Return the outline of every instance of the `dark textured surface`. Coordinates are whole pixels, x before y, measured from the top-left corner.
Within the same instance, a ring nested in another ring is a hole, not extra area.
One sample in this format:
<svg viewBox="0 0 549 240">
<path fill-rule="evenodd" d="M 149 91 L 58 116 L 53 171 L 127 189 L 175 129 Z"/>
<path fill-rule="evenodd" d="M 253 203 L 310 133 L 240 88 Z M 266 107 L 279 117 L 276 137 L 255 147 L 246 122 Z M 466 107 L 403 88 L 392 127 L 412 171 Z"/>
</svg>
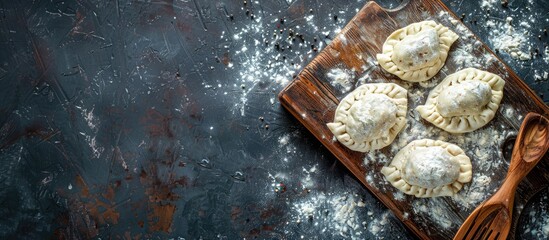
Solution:
<svg viewBox="0 0 549 240">
<path fill-rule="evenodd" d="M 410 237 L 406 229 L 319 143 L 279 105 L 276 95 L 299 69 L 316 55 L 314 48 L 322 48 L 349 19 L 364 5 L 364 1 L 279 0 L 255 2 L 238 0 L 218 1 L 179 0 L 169 1 L 98 1 L 79 0 L 63 2 L 43 1 L 1 2 L 0 11 L 0 89 L 0 238 L 15 239 L 59 238 L 76 239 L 99 238 L 169 238 L 205 239 L 266 238 L 342 238 L 329 217 L 317 217 L 299 223 L 296 219 L 306 219 L 295 205 L 313 202 L 319 212 L 332 210 L 330 196 L 353 196 L 366 202 L 365 208 L 357 208 L 357 221 L 363 230 L 360 238 L 383 237 L 389 239 Z M 534 16 L 537 20 L 528 36 L 533 47 L 542 50 L 548 38 L 542 31 L 548 25 L 548 3 L 540 0 L 532 5 L 510 0 L 509 8 L 498 7 L 489 14 L 479 8 L 480 3 L 472 1 L 445 1 L 458 16 L 465 12 L 464 22 L 490 46 L 490 29 L 483 24 L 489 17 L 500 21 L 510 14 L 518 21 Z M 534 79 L 535 71 L 549 68 L 541 56 L 528 61 L 518 61 L 501 52 L 501 57 L 534 89 L 548 101 L 546 81 Z M 286 41 L 290 28 L 300 35 L 295 39 Z M 275 192 L 275 184 L 285 183 L 286 191 Z M 543 203 L 528 205 L 528 208 L 547 208 Z M 378 231 L 370 231 L 377 222 L 382 228 Z M 398 4 L 383 2 L 386 7 Z M 538 224 L 530 219 L 525 224 Z"/>
</svg>

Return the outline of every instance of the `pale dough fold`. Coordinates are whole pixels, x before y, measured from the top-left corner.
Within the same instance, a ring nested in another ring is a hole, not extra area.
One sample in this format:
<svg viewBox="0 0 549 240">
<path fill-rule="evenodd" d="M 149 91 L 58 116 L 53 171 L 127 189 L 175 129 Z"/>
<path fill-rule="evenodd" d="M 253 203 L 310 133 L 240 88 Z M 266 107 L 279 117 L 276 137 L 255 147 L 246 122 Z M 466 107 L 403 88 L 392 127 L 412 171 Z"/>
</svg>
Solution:
<svg viewBox="0 0 549 240">
<path fill-rule="evenodd" d="M 360 86 L 341 100 L 335 112 L 334 122 L 326 124 L 338 141 L 354 151 L 365 152 L 382 148 L 389 145 L 403 128 L 406 122 L 407 102 L 407 90 L 393 83 L 371 83 Z"/>
<path fill-rule="evenodd" d="M 377 54 L 377 58 L 378 62 L 382 68 L 404 80 L 412 82 L 418 82 L 425 81 L 433 77 L 443 66 L 446 60 L 451 45 L 458 39 L 458 35 L 444 26 L 433 21 L 423 21 L 411 24 L 394 32 L 388 37 L 383 45 L 381 54 Z"/>
<path fill-rule="evenodd" d="M 456 145 L 443 141 L 427 139 L 423 139 L 413 141 L 399 151 L 389 165 L 382 168 L 380 173 L 384 174 L 389 183 L 401 191 L 407 194 L 422 198 L 444 196 L 452 196 L 458 192 L 464 184 L 470 182 L 472 178 L 472 167 L 471 162 L 462 149 Z"/>
<path fill-rule="evenodd" d="M 452 133 L 463 133 L 473 131 L 482 127 L 492 120 L 496 113 L 503 96 L 503 89 L 506 82 L 500 77 L 492 73 L 472 68 L 468 68 L 457 72 L 448 76 L 438 85 L 432 89 L 426 101 L 425 105 L 420 105 L 416 109 L 423 118 L 439 128 Z"/>
</svg>

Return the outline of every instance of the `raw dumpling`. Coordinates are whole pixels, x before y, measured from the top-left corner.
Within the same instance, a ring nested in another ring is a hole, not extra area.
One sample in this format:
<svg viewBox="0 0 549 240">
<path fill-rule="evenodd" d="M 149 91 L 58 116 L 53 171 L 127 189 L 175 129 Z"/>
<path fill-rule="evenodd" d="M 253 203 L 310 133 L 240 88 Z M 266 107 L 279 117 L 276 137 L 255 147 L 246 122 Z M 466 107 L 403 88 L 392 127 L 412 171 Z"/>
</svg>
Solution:
<svg viewBox="0 0 549 240">
<path fill-rule="evenodd" d="M 503 96 L 503 89 L 505 82 L 502 78 L 492 73 L 472 68 L 468 68 L 450 75 L 445 78 L 439 85 L 432 89 L 426 101 L 425 105 L 420 105 L 416 109 L 422 117 L 436 126 L 446 131 L 453 133 L 459 133 L 470 132 L 482 127 L 493 119 Z"/>
<path fill-rule="evenodd" d="M 393 83 L 372 83 L 362 85 L 346 96 L 339 104 L 335 112 L 334 122 L 326 124 L 338 141 L 354 151 L 365 152 L 372 150 L 380 149 L 390 144 L 405 125 L 406 121 L 407 101 L 407 90 Z"/>
<path fill-rule="evenodd" d="M 418 82 L 425 81 L 431 78 L 441 69 L 445 62 L 451 45 L 458 39 L 458 35 L 453 32 L 446 27 L 433 21 L 424 21 L 411 24 L 392 33 L 383 44 L 382 53 L 377 55 L 377 60 L 382 68 L 404 80 L 412 82 Z"/>
<path fill-rule="evenodd" d="M 392 161 L 388 166 L 384 166 L 381 171 L 392 185 L 406 194 L 413 195 L 417 197 L 427 197 L 452 196 L 460 190 L 464 184 L 470 182 L 472 178 L 472 166 L 469 157 L 467 157 L 462 149 L 456 145 L 442 141 L 437 141 L 429 139 L 414 140 L 398 152 Z"/>
</svg>

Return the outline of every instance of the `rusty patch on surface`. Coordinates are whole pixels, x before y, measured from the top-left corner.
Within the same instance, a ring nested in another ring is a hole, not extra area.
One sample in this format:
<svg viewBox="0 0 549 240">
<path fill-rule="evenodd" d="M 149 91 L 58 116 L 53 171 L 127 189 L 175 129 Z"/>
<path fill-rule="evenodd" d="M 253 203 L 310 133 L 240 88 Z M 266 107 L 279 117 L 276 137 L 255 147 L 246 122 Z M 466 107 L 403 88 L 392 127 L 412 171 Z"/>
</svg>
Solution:
<svg viewBox="0 0 549 240">
<path fill-rule="evenodd" d="M 54 231 L 54 237 L 60 239 L 70 239 L 74 237 L 74 230 L 77 230 L 78 234 L 87 238 L 93 238 L 99 236 L 99 229 L 106 224 L 117 224 L 121 218 L 121 214 L 116 209 L 117 205 L 115 201 L 117 189 L 121 186 L 121 181 L 117 180 L 110 184 L 104 189 L 100 187 L 88 185 L 82 176 L 77 175 L 75 179 L 75 183 L 78 193 L 70 198 L 70 210 L 67 214 L 58 216 L 58 223 L 63 226 Z M 140 183 L 145 186 L 144 191 L 147 197 L 144 201 L 138 201 L 130 203 L 130 207 L 136 211 L 146 209 L 146 222 L 143 220 L 136 221 L 138 228 L 146 228 L 150 232 L 155 232 L 160 231 L 170 233 L 174 215 L 177 208 L 173 201 L 179 200 L 179 196 L 173 192 L 176 188 L 183 186 L 187 186 L 187 176 L 177 177 L 173 174 L 168 174 L 166 182 L 159 178 L 156 165 L 151 164 L 147 170 L 143 169 L 139 174 Z M 129 239 L 140 239 L 141 235 L 131 235 L 131 232 L 123 235 Z M 140 216 L 136 212 L 133 217 L 136 218 Z"/>
<path fill-rule="evenodd" d="M 124 234 L 124 238 L 122 239 L 127 240 L 137 240 L 141 239 L 141 234 L 137 234 L 133 236 L 132 236 L 130 231 L 126 231 Z"/>
<path fill-rule="evenodd" d="M 56 221 L 61 226 L 53 231 L 52 238 L 59 239 L 90 239 L 99 236 L 99 231 L 100 227 L 106 224 L 117 224 L 120 218 L 120 214 L 116 210 L 116 203 L 114 202 L 116 189 L 120 184 L 109 185 L 106 190 L 96 190 L 95 187 L 90 187 L 86 182 L 82 176 L 78 175 L 75 178 L 75 185 L 77 193 L 68 197 L 68 211 L 58 215 Z M 62 195 L 68 194 L 62 189 L 57 189 L 58 193 Z"/>
<path fill-rule="evenodd" d="M 102 194 L 103 197 L 111 202 L 114 201 L 114 194 L 115 196 L 114 189 L 110 186 L 108 186 L 106 192 Z"/>
<path fill-rule="evenodd" d="M 188 33 L 192 32 L 192 26 L 190 24 L 186 23 L 183 21 L 177 21 L 176 23 L 176 27 L 182 32 L 184 33 Z"/>
<path fill-rule="evenodd" d="M 84 197 L 89 198 L 90 194 L 89 188 L 82 177 L 79 175 L 77 175 L 75 180 L 76 186 L 80 188 L 81 194 Z"/>
<path fill-rule="evenodd" d="M 147 218 L 149 226 L 149 230 L 154 231 L 159 231 L 170 232 L 174 214 L 176 209 L 176 206 L 170 203 L 165 204 L 159 203 L 149 204 L 149 211 L 147 215 Z"/>
<path fill-rule="evenodd" d="M 260 218 L 264 220 L 272 217 L 278 215 L 282 215 L 283 213 L 280 209 L 276 208 L 269 207 L 260 213 Z"/>
<path fill-rule="evenodd" d="M 222 57 L 221 60 L 221 61 L 225 66 L 229 65 L 229 64 L 231 60 L 230 55 L 229 57 L 229 52 L 225 52 Z"/>
<path fill-rule="evenodd" d="M 174 192 L 177 188 L 188 186 L 188 178 L 185 176 L 177 176 L 172 172 L 162 176 L 159 173 L 159 167 L 162 169 L 163 165 L 158 166 L 152 162 L 147 169 L 142 169 L 140 175 L 140 182 L 145 188 L 145 193 L 147 196 L 147 225 L 149 231 L 156 231 L 171 232 L 173 217 L 177 208 L 173 202 L 181 198 L 180 196 Z M 140 226 L 145 224 L 143 223 L 139 223 Z M 135 208 L 139 210 L 143 208 Z"/>
<path fill-rule="evenodd" d="M 148 132 L 151 137 L 159 137 L 164 136 L 168 138 L 173 138 L 174 134 L 171 128 L 171 123 L 173 119 L 172 114 L 163 114 L 157 110 L 152 108 L 146 109 L 146 118 L 142 119 L 142 123 L 150 123 L 147 126 Z"/>
<path fill-rule="evenodd" d="M 84 199 L 80 202 L 85 208 L 85 210 L 97 224 L 103 225 L 107 223 L 113 224 L 117 224 L 121 215 L 115 210 L 116 205 L 114 201 L 115 195 L 115 189 L 109 185 L 104 193 L 95 194 L 91 194 L 89 186 L 85 182 L 83 178 L 79 174 L 76 178 L 76 184 L 80 189 L 80 194 Z"/>
</svg>

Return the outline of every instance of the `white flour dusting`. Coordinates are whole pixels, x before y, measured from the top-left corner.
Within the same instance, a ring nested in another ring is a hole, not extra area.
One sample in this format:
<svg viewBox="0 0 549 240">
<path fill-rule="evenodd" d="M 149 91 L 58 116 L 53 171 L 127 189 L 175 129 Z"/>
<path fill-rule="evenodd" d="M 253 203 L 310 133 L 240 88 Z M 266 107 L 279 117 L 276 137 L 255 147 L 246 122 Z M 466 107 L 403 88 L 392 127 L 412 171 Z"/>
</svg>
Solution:
<svg viewBox="0 0 549 240">
<path fill-rule="evenodd" d="M 468 208 L 472 207 L 476 207 L 478 204 L 486 199 L 489 193 L 487 189 L 491 181 L 490 177 L 486 175 L 483 175 L 476 170 L 473 175 L 474 182 L 473 180 L 468 188 L 464 190 L 464 194 L 460 194 L 455 197 L 455 200 L 463 206 Z M 492 189 L 493 192 L 496 189 Z"/>
<path fill-rule="evenodd" d="M 461 24 L 454 18 L 450 16 L 448 12 L 444 11 L 439 11 L 438 17 L 443 20 L 447 21 L 454 25 L 455 29 L 452 29 L 461 37 L 454 43 L 453 50 L 449 52 L 448 60 L 451 59 L 458 67 L 460 69 L 471 67 L 482 69 L 491 64 L 495 61 L 495 58 L 482 47 L 482 43 L 475 38 L 473 32 L 468 29 Z M 447 71 L 446 65 L 441 71 Z M 474 51 L 478 54 L 473 55 Z"/>
<path fill-rule="evenodd" d="M 544 70 L 539 70 L 535 69 L 534 72 L 534 80 L 537 81 L 544 81 L 549 79 L 549 72 L 548 72 Z"/>
<path fill-rule="evenodd" d="M 290 141 L 292 137 L 296 137 L 290 134 L 287 134 L 283 135 L 278 138 L 279 148 L 282 152 L 279 152 L 284 156 L 283 160 L 286 162 L 288 161 L 288 157 L 289 155 L 297 153 L 297 148 L 294 144 L 290 144 Z"/>
<path fill-rule="evenodd" d="M 338 68 L 334 68 L 336 69 L 331 69 L 326 75 L 331 81 L 332 86 L 341 87 L 347 92 L 350 91 L 353 86 L 354 74 L 349 70 Z"/>
<path fill-rule="evenodd" d="M 240 87 L 236 83 L 234 88 L 241 88 L 241 93 L 240 102 L 234 107 L 239 110 L 241 115 L 245 117 L 245 109 L 248 99 L 248 94 L 253 91 L 257 84 L 267 80 L 282 85 L 286 85 L 292 78 L 293 74 L 301 68 L 301 64 L 294 64 L 293 66 L 287 62 L 281 53 L 275 54 L 277 50 L 273 45 L 265 44 L 265 38 L 267 27 L 262 17 L 257 17 L 241 29 L 235 29 L 235 33 L 231 41 L 242 47 L 241 49 L 236 51 L 233 56 L 234 60 L 230 62 L 228 66 L 232 68 L 236 63 L 243 66 L 238 68 L 243 70 L 239 72 L 240 78 Z M 282 35 L 277 35 L 270 41 L 275 42 L 284 40 Z"/>
<path fill-rule="evenodd" d="M 526 209 L 522 212 L 521 217 L 523 220 L 519 226 L 521 229 L 517 232 L 520 236 L 521 239 L 549 239 L 549 199 L 549 195 L 546 191 L 548 190 L 546 189 L 541 192 L 543 195 L 537 198 L 529 203 L 531 207 Z"/>
<path fill-rule="evenodd" d="M 454 216 L 448 208 L 441 206 L 445 206 L 445 202 L 442 202 L 441 198 L 434 198 L 432 199 L 415 199 L 412 204 L 413 210 L 415 214 L 420 216 L 420 218 L 429 218 L 433 222 L 437 223 L 439 227 L 446 229 L 450 228 L 455 222 Z"/>
<path fill-rule="evenodd" d="M 481 8 L 486 9 L 488 9 L 494 7 L 496 3 L 500 4 L 501 2 L 501 0 L 482 0 L 481 3 Z"/>
<path fill-rule="evenodd" d="M 239 91 L 239 102 L 234 105 L 233 112 L 238 113 L 242 116 L 246 116 L 246 108 L 249 96 L 252 92 L 264 91 L 257 86 L 269 86 L 273 88 L 280 88 L 287 85 L 302 68 L 308 62 L 325 47 L 326 43 L 316 37 L 304 36 L 303 33 L 318 33 L 318 37 L 338 34 L 341 29 L 343 22 L 333 21 L 333 15 L 323 16 L 330 19 L 328 26 L 318 27 L 317 23 L 321 19 L 315 19 L 314 15 L 310 14 L 305 15 L 297 25 L 293 23 L 281 24 L 279 18 L 275 16 L 281 13 L 271 13 L 267 9 L 263 10 L 256 9 L 253 14 L 254 18 L 247 20 L 247 24 L 243 27 L 229 27 L 231 34 L 222 34 L 221 39 L 226 41 L 225 49 L 231 49 L 231 46 L 239 46 L 236 51 L 231 52 L 230 60 L 226 65 L 227 69 L 239 69 L 240 82 L 231 86 Z M 271 104 L 275 103 L 273 98 Z M 242 66 L 235 67 L 237 64 Z"/>
<path fill-rule="evenodd" d="M 354 194 L 349 193 L 337 194 L 329 194 L 319 193 L 315 195 L 311 194 L 301 201 L 293 204 L 292 211 L 294 212 L 292 221 L 299 223 L 311 222 L 309 224 L 322 225 L 321 235 L 331 233 L 338 237 L 342 237 L 352 239 L 360 239 L 363 233 L 365 222 L 361 223 L 357 214 L 357 209 L 366 207 L 365 203 Z"/>
<path fill-rule="evenodd" d="M 493 45 L 496 51 L 502 51 L 510 55 L 513 59 L 525 61 L 531 59 L 530 50 L 531 52 L 531 45 L 528 40 L 530 25 L 524 22 L 520 24 L 518 28 L 515 27 L 516 23 L 514 23 L 512 17 L 507 17 L 505 22 L 495 22 L 495 20 L 488 20 L 487 24 L 495 27 L 495 29 L 489 33 L 489 40 Z"/>
<path fill-rule="evenodd" d="M 470 54 L 469 53 L 473 51 L 473 45 L 471 44 L 463 44 L 455 48 L 455 51 L 453 51 L 449 54 L 450 58 L 454 59 L 457 64 L 461 66 L 465 66 L 469 65 L 470 67 L 481 68 L 482 64 L 483 64 L 479 58 L 475 57 Z"/>
<path fill-rule="evenodd" d="M 511 105 L 505 104 L 501 104 L 500 109 L 501 109 L 500 112 L 502 112 L 506 117 L 510 119 L 513 118 L 517 118 L 518 120 L 522 120 L 524 116 L 515 110 Z"/>
<path fill-rule="evenodd" d="M 543 58 L 546 63 L 549 63 L 549 46 L 545 46 L 544 54 L 544 58 Z"/>
<path fill-rule="evenodd" d="M 100 123 L 94 113 L 94 107 L 90 110 L 85 109 L 79 106 L 76 107 L 81 111 L 82 116 L 85 120 L 90 132 L 83 129 L 80 133 L 85 139 L 89 146 L 91 151 L 94 158 L 99 158 L 105 150 L 105 148 L 101 146 L 97 143 L 96 136 L 97 138 L 97 132 L 99 131 Z"/>
<path fill-rule="evenodd" d="M 370 216 L 360 215 L 360 213 L 366 211 L 366 203 L 356 194 L 348 192 L 336 193 L 327 193 L 315 190 L 317 187 L 314 179 L 318 179 L 318 163 L 311 166 L 303 166 L 299 177 L 299 184 L 301 192 L 306 194 L 294 200 L 287 200 L 290 207 L 290 221 L 286 224 L 296 224 L 306 226 L 310 226 L 320 230 L 319 234 L 326 236 L 332 235 L 334 238 L 357 239 L 363 239 L 366 228 L 366 219 L 371 219 L 377 216 Z M 298 132 L 283 134 L 277 140 L 280 152 L 285 162 L 290 157 L 296 154 L 296 148 L 292 141 L 299 138 Z M 276 173 L 274 176 L 269 173 L 269 177 L 272 181 L 272 187 L 276 188 L 280 181 L 286 181 L 289 179 L 287 175 L 282 173 Z"/>
<path fill-rule="evenodd" d="M 365 209 L 366 203 L 356 194 L 347 192 L 339 193 L 327 193 L 311 190 L 315 188 L 314 175 L 318 173 L 318 164 L 306 167 L 302 167 L 299 184 L 303 193 L 307 193 L 305 196 L 289 203 L 291 207 L 291 222 L 299 224 L 310 224 L 317 229 L 321 229 L 321 234 L 325 235 L 332 234 L 337 238 L 343 237 L 349 239 L 361 239 L 364 233 L 365 225 L 365 217 L 358 214 L 358 209 Z M 277 140 L 285 160 L 289 155 L 295 154 L 295 147 L 292 142 L 297 136 L 291 133 L 280 136 Z M 289 179 L 284 174 L 278 173 L 274 176 L 270 175 L 274 187 L 279 181 Z"/>
<path fill-rule="evenodd" d="M 281 136 L 280 136 L 278 140 L 278 141 L 280 145 L 280 146 L 284 146 L 287 145 L 290 139 L 290 134 L 285 134 Z"/>
<path fill-rule="evenodd" d="M 314 166 L 308 169 L 304 167 L 302 168 L 302 172 L 303 172 L 305 176 L 302 178 L 301 179 L 301 185 L 302 189 L 306 190 L 314 187 L 314 184 L 311 174 L 314 174 L 317 170 L 317 164 L 314 165 Z"/>
<path fill-rule="evenodd" d="M 402 201 L 406 199 L 405 194 L 403 192 L 399 191 L 393 194 L 394 199 L 398 201 Z"/>
<path fill-rule="evenodd" d="M 478 23 L 488 27 L 488 34 L 487 41 L 497 53 L 501 52 L 515 60 L 524 61 L 528 61 L 536 57 L 541 53 L 538 49 L 536 34 L 541 23 L 535 22 L 537 17 L 531 13 L 531 8 L 536 7 L 535 1 L 531 0 L 527 2 L 519 3 L 520 7 L 515 7 L 507 6 L 507 1 L 493 0 L 482 0 L 481 7 L 485 12 L 487 20 Z M 515 20 L 518 15 L 523 20 L 519 22 Z M 547 59 L 543 59 L 546 63 L 549 62 Z M 539 38 L 541 41 L 541 34 Z"/>
<path fill-rule="evenodd" d="M 388 217 L 390 213 L 387 211 L 388 212 L 384 212 L 380 218 L 373 221 L 368 225 L 368 231 L 370 231 L 373 235 L 378 236 L 382 236 L 382 232 L 383 234 L 385 231 L 385 226 L 388 222 Z"/>
</svg>

